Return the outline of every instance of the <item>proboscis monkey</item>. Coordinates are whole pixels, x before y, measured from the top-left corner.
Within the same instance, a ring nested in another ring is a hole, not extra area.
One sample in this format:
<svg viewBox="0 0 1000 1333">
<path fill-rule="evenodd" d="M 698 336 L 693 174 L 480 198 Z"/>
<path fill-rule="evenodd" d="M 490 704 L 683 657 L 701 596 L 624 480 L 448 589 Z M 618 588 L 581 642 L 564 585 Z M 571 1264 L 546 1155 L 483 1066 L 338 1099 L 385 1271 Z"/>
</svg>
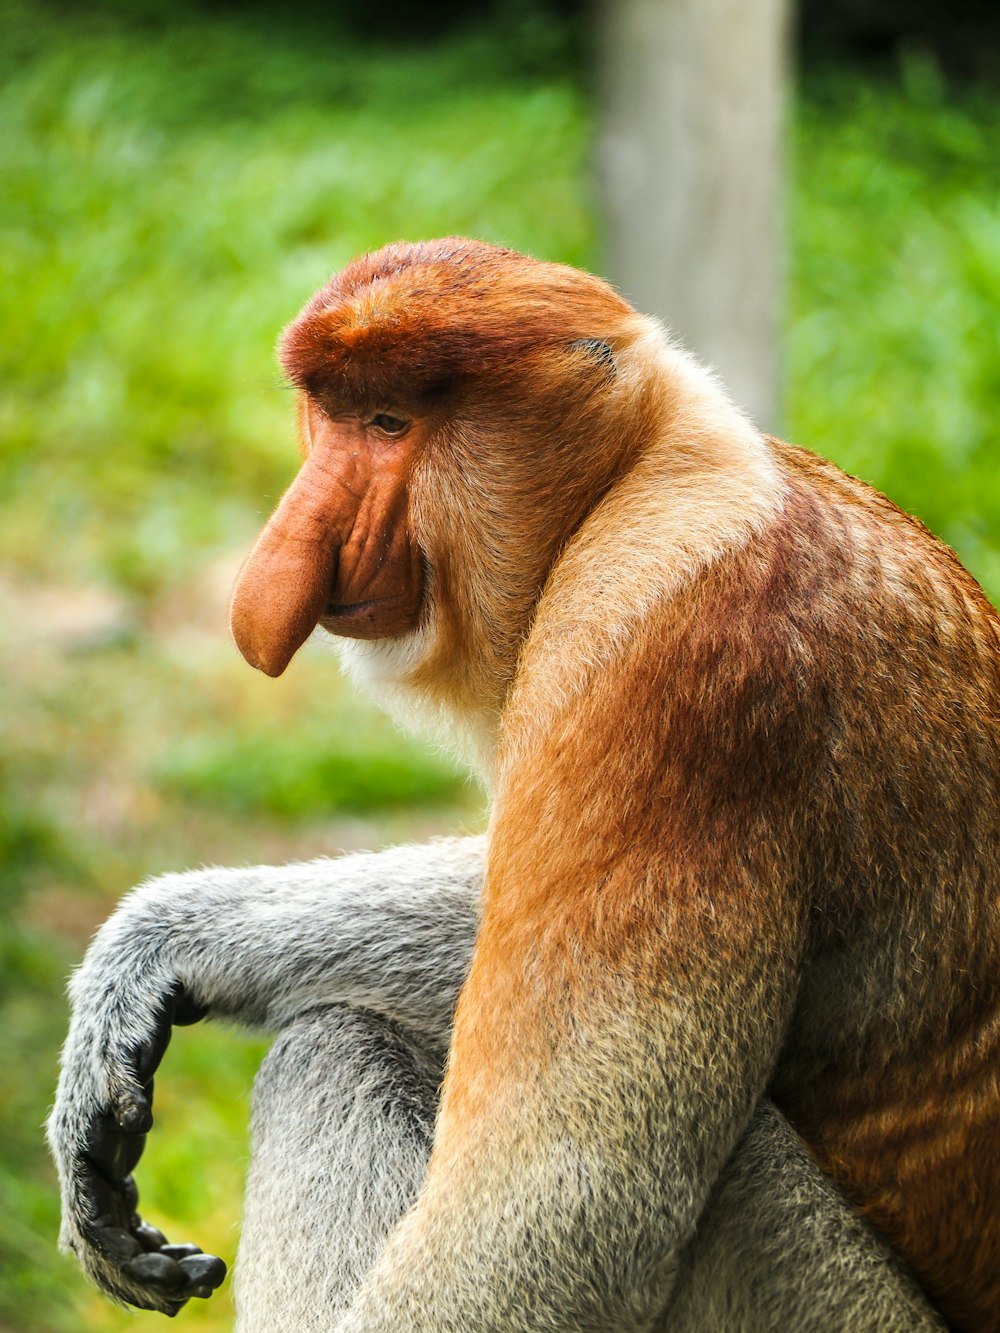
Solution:
<svg viewBox="0 0 1000 1333">
<path fill-rule="evenodd" d="M 329 862 L 166 877 L 137 891 L 101 931 L 72 987 L 75 1011 L 50 1136 L 62 1176 L 66 1241 L 112 1295 L 171 1312 L 222 1279 L 219 1260 L 172 1246 L 137 1218 L 131 1173 L 150 1122 L 151 1080 L 173 1023 L 215 1013 L 282 1029 L 255 1088 L 254 1150 L 237 1289 L 241 1329 L 527 1333 L 534 1330 L 761 1329 L 1000 1329 L 1000 619 L 952 553 L 880 495 L 810 454 L 759 435 L 700 367 L 596 277 L 469 240 L 386 247 L 333 277 L 284 333 L 280 358 L 299 395 L 303 466 L 242 569 L 231 609 L 236 642 L 252 665 L 278 676 L 317 624 L 343 641 L 347 665 L 404 719 L 444 724 L 477 761 L 494 800 L 488 836 Z"/>
</svg>

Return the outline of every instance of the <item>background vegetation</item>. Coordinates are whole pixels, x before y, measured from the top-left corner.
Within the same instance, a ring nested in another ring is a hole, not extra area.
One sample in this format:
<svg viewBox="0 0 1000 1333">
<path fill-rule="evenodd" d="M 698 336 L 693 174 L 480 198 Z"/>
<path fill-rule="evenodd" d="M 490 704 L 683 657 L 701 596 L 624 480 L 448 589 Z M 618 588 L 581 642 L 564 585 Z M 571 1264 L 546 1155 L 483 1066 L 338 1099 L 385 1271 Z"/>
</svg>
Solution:
<svg viewBox="0 0 1000 1333">
<path fill-rule="evenodd" d="M 294 458 L 289 403 L 271 359 L 276 332 L 328 273 L 356 252 L 393 239 L 462 231 L 572 263 L 600 267 L 586 168 L 592 117 L 572 25 L 556 12 L 508 5 L 504 21 L 410 45 L 306 15 L 295 28 L 260 10 L 133 4 L 49 7 L 0 1 L 0 354 L 4 384 L 0 424 L 0 1328 L 24 1333 L 107 1332 L 137 1325 L 84 1288 L 71 1263 L 56 1256 L 57 1198 L 40 1139 L 65 1022 L 63 979 L 116 895 L 141 876 L 188 864 L 300 858 L 479 822 L 479 796 L 443 759 L 405 741 L 340 684 L 334 665 L 311 647 L 278 685 L 255 676 L 240 663 L 224 632 L 226 594 L 242 548 L 289 478 Z M 874 70 L 810 63 L 794 111 L 786 434 L 872 480 L 953 543 L 996 598 L 1000 590 L 1000 184 L 1000 100 L 992 87 L 948 85 L 930 56 L 908 53 Z M 234 1253 L 247 1098 L 261 1043 L 204 1026 L 177 1035 L 157 1090 L 159 1128 L 139 1174 L 152 1221 L 230 1257 Z M 190 1328 L 228 1329 L 232 1316 L 225 1293 L 181 1316 Z"/>
</svg>

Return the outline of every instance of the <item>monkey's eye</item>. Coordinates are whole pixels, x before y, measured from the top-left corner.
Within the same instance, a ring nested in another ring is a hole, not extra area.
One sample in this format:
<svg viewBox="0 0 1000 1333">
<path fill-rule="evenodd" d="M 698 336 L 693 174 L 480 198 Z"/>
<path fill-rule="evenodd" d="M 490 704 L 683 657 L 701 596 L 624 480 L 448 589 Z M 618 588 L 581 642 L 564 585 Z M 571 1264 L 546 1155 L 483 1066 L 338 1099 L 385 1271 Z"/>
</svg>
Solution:
<svg viewBox="0 0 1000 1333">
<path fill-rule="evenodd" d="M 411 422 L 385 413 L 378 413 L 368 421 L 368 425 L 372 426 L 384 434 L 391 435 L 401 435 L 409 426 Z"/>
</svg>

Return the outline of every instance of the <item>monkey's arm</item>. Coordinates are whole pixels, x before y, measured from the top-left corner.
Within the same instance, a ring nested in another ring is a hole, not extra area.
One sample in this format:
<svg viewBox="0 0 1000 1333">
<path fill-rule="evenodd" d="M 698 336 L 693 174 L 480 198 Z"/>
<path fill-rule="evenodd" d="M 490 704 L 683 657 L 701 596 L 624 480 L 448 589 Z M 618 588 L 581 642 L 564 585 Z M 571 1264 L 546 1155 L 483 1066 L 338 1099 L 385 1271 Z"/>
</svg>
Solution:
<svg viewBox="0 0 1000 1333">
<path fill-rule="evenodd" d="M 388 1333 L 404 1327 L 455 1333 L 474 1328 L 483 1332 L 651 1330 L 670 1296 L 681 1252 L 690 1241 L 715 1181 L 761 1097 L 779 1049 L 794 987 L 785 959 L 797 950 L 795 911 L 749 895 L 734 883 L 714 898 L 706 884 L 667 885 L 677 919 L 641 919 L 655 899 L 658 865 L 653 865 L 633 920 L 610 921 L 621 885 L 613 872 L 603 881 L 601 903 L 582 917 L 540 892 L 532 910 L 513 915 L 487 907 L 473 965 L 459 1006 L 432 1157 L 419 1199 L 397 1228 L 336 1333 Z M 591 932 L 595 912 L 605 916 L 595 928 L 615 932 L 598 941 Z M 635 864 L 622 869 L 633 886 L 641 870 Z M 491 892 L 504 893 L 490 866 Z"/>
<path fill-rule="evenodd" d="M 679 1260 L 723 1168 L 773 1074 L 796 1002 L 810 924 L 805 875 L 808 833 L 794 811 L 803 773 L 786 765 L 788 733 L 802 725 L 791 690 L 781 693 L 768 675 L 748 683 L 743 663 L 709 655 L 706 670 L 735 683 L 728 716 L 698 688 L 700 680 L 665 632 L 662 647 L 647 658 L 648 638 L 637 638 L 633 656 L 548 715 L 547 730 L 511 732 L 491 826 L 482 922 L 457 1010 L 433 1148 L 419 1199 L 398 1225 L 336 1333 L 388 1333 L 406 1327 L 444 1333 L 523 1333 L 651 1328 L 670 1296 Z M 643 727 L 622 720 L 621 700 L 648 699 Z"/>
<path fill-rule="evenodd" d="M 72 1017 L 49 1134 L 63 1196 L 62 1246 L 73 1249 L 87 1273 L 111 1296 L 141 1307 L 173 1312 L 191 1295 L 207 1295 L 225 1276 L 222 1262 L 189 1247 L 171 1247 L 135 1213 L 137 1197 L 131 1174 L 150 1128 L 153 1078 L 174 1025 L 211 1015 L 261 1027 L 279 1028 L 311 1008 L 339 1001 L 380 1013 L 413 1030 L 425 1044 L 442 1049 L 447 1044 L 454 1003 L 469 963 L 483 873 L 484 840 L 469 837 L 277 868 L 213 869 L 161 877 L 132 892 L 98 933 L 70 987 Z"/>
</svg>

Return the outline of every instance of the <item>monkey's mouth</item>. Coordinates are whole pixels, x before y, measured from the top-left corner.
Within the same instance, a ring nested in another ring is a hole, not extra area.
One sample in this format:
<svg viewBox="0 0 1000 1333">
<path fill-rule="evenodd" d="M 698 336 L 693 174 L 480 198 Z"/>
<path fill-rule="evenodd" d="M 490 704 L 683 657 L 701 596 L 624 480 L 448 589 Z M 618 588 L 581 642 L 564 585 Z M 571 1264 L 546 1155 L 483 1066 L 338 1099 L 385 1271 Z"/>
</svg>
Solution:
<svg viewBox="0 0 1000 1333">
<path fill-rule="evenodd" d="M 324 608 L 322 619 L 331 618 L 339 619 L 373 613 L 390 599 L 378 598 L 345 604 L 337 603 L 329 601 Z"/>
<path fill-rule="evenodd" d="M 409 597 L 395 595 L 344 603 L 331 600 L 326 603 L 319 621 L 321 627 L 333 636 L 363 639 L 377 639 L 395 637 L 413 628 L 419 612 L 419 604 L 411 606 Z"/>
<path fill-rule="evenodd" d="M 398 632 L 398 598 L 387 597 L 361 600 L 351 603 L 328 601 L 319 619 L 319 625 L 333 636 L 364 638 L 378 638 L 390 636 Z"/>
</svg>

